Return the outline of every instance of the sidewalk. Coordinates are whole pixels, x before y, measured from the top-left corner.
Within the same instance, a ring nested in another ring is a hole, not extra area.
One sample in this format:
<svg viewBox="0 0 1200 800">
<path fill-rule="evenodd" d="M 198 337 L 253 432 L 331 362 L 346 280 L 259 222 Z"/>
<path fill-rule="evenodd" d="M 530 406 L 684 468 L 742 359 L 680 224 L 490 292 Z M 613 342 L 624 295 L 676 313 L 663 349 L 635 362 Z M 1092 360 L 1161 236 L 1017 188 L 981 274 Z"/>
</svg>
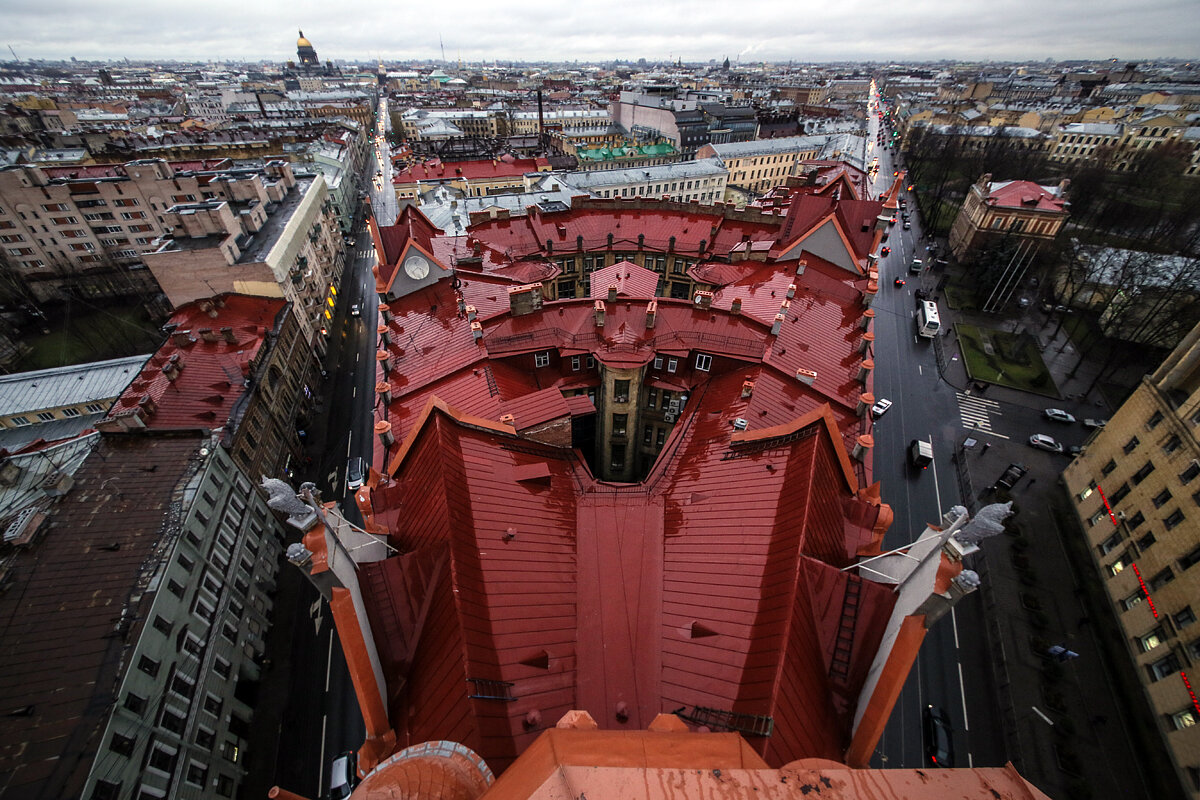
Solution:
<svg viewBox="0 0 1200 800">
<path fill-rule="evenodd" d="M 961 444 L 972 432 L 963 428 L 955 463 L 960 486 L 974 495 L 962 498 L 970 510 L 1011 498 L 1016 512 L 1005 534 L 987 539 L 969 567 L 980 573 L 988 642 L 1008 756 L 1022 775 L 1056 800 L 1095 798 L 1160 798 L 1174 796 L 1157 778 L 1139 726 L 1138 711 L 1122 698 L 1141 698 L 1127 687 L 1131 668 L 1122 664 L 1126 649 L 1107 598 L 1098 589 L 1099 581 L 1058 477 L 1067 462 L 1063 457 L 1031 450 L 1020 435 L 1008 440 L 977 434 L 990 448 L 962 449 Z M 1099 367 L 1093 360 L 1082 363 L 1064 328 L 1054 335 L 1059 322 L 1033 306 L 1019 319 L 975 312 L 959 313 L 940 303 L 945 330 L 939 366 L 943 379 L 961 391 L 973 391 L 963 360 L 950 358 L 955 348 L 952 322 L 965 322 L 991 328 L 1031 333 L 1042 345 L 1042 355 L 1066 406 L 1077 411 L 1090 407 L 1096 417 L 1108 417 L 1110 407 L 1099 386 L 1089 391 Z M 1047 397 L 991 384 L 986 390 L 989 399 L 1038 409 L 1057 403 Z M 1011 461 L 1028 465 L 1029 471 L 1009 492 L 989 493 L 989 489 Z M 1060 662 L 1046 651 L 1056 645 L 1079 655 Z"/>
</svg>

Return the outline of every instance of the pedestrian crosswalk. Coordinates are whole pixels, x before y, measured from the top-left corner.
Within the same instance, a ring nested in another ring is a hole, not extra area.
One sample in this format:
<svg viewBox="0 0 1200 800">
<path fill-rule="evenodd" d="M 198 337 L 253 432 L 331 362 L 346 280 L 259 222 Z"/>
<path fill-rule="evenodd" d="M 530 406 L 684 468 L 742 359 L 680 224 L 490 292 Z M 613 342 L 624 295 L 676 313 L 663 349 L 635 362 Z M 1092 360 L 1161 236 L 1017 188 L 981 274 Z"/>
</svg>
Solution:
<svg viewBox="0 0 1200 800">
<path fill-rule="evenodd" d="M 998 433 L 993 430 L 991 420 L 993 416 L 999 416 L 1001 412 L 999 402 L 957 391 L 960 418 L 964 427 L 972 430 L 984 432 L 999 438 L 1008 439 L 1009 437 Z"/>
</svg>

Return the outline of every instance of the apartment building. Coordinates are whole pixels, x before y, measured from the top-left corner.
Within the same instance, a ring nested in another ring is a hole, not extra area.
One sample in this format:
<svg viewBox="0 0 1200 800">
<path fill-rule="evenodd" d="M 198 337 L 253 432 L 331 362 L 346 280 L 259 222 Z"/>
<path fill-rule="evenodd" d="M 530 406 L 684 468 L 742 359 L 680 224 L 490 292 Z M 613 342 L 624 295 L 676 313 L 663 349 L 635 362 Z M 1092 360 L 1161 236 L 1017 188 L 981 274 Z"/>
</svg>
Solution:
<svg viewBox="0 0 1200 800">
<path fill-rule="evenodd" d="M 612 125 L 612 119 L 607 109 L 547 109 L 540 114 L 541 122 L 547 127 L 576 132 L 583 131 L 605 133 Z M 535 111 L 518 111 L 511 114 L 508 135 L 527 135 L 539 133 L 539 113 Z"/>
<path fill-rule="evenodd" d="M 328 321 L 327 301 L 331 299 L 345 260 L 337 218 L 323 176 L 297 177 L 287 162 L 268 162 L 259 181 L 246 182 L 239 193 L 225 192 L 202 201 L 190 196 L 161 210 L 165 234 L 157 249 L 144 255 L 144 260 L 171 304 L 176 307 L 224 293 L 242 293 L 284 298 L 294 305 L 306 340 L 323 354 Z"/>
<path fill-rule="evenodd" d="M 449 125 L 458 131 L 458 135 L 482 137 L 495 137 L 504 135 L 504 117 L 494 112 L 463 108 L 409 108 L 397 114 L 393 112 L 392 117 L 393 127 L 401 132 L 405 139 L 416 140 L 423 138 L 428 130 L 435 133 Z"/>
<path fill-rule="evenodd" d="M 40 300 L 54 299 L 67 289 L 94 297 L 157 293 L 159 285 L 146 267 L 146 255 L 159 249 L 159 238 L 173 229 L 167 222 L 169 208 L 180 203 L 200 202 L 269 203 L 288 167 L 277 161 L 267 165 L 244 165 L 225 158 L 182 162 L 139 160 L 120 165 L 98 165 L 67 167 L 19 166 L 0 169 L 0 266 L 14 284 Z"/>
<path fill-rule="evenodd" d="M 187 304 L 174 312 L 165 327 L 170 333 L 168 339 L 133 377 L 98 428 L 104 430 L 205 428 L 221 432 L 220 444 L 229 450 L 234 462 L 250 476 L 290 474 L 302 452 L 300 432 L 308 423 L 314 388 L 308 384 L 316 369 L 312 350 L 293 305 L 279 298 L 227 294 Z"/>
<path fill-rule="evenodd" d="M 624 169 L 592 170 L 567 173 L 562 176 L 562 182 L 573 188 L 604 198 L 666 198 L 679 201 L 709 204 L 723 200 L 727 181 L 727 170 L 714 159 L 699 160 Z"/>
<path fill-rule="evenodd" d="M 398 201 L 412 200 L 425 191 L 439 185 L 451 187 L 469 197 L 482 197 L 492 194 L 513 192 L 525 186 L 525 175 L 550 171 L 550 165 L 546 158 L 518 158 L 507 155 L 496 159 L 482 159 L 447 163 L 438 159 L 417 163 L 404 170 L 395 172 L 393 176 L 393 188 Z"/>
<path fill-rule="evenodd" d="M 0 797 L 170 798 L 233 798 L 243 777 L 255 684 L 263 675 L 262 661 L 284 533 L 249 478 L 209 436 L 194 430 L 94 434 L 68 444 L 88 451 L 69 457 L 61 445 L 50 458 L 6 458 L 5 507 L 20 509 L 3 523 L 17 532 L 0 566 L 8 591 L 0 593 L 0 609 L 9 623 L 0 639 L 0 667 L 6 677 L 0 688 L 5 708 L 24 710 L 0 717 L 0 770 L 7 776 Z M 53 458 L 72 471 L 71 479 L 55 478 L 52 499 L 39 489 L 55 476 L 41 474 Z"/>
<path fill-rule="evenodd" d="M 789 176 L 798 175 L 800 162 L 818 158 L 828 138 L 824 136 L 788 137 L 754 141 L 704 145 L 697 153 L 697 158 L 715 158 L 728 172 L 727 185 L 757 194 L 763 193 L 776 186 L 784 184 Z"/>
<path fill-rule="evenodd" d="M 74 437 L 101 419 L 139 373 L 150 356 L 139 355 L 129 357 L 6 375 L 0 378 L 0 446 L 12 451 L 27 443 L 40 439 L 51 441 Z"/>
<path fill-rule="evenodd" d="M 1063 480 L 1126 641 L 1149 704 L 1159 722 L 1159 731 L 1179 771 L 1179 778 L 1191 798 L 1200 797 L 1200 712 L 1192 682 L 1200 668 L 1200 539 L 1200 373 L 1200 330 L 1198 326 L 1177 346 L 1157 370 L 1144 378 L 1141 384 L 1063 473 Z"/>
<path fill-rule="evenodd" d="M 1059 129 L 1052 144 L 1048 157 L 1053 162 L 1070 165 L 1091 161 L 1103 155 L 1114 155 L 1123 138 L 1123 125 L 1115 123 L 1081 123 L 1070 123 Z"/>
</svg>

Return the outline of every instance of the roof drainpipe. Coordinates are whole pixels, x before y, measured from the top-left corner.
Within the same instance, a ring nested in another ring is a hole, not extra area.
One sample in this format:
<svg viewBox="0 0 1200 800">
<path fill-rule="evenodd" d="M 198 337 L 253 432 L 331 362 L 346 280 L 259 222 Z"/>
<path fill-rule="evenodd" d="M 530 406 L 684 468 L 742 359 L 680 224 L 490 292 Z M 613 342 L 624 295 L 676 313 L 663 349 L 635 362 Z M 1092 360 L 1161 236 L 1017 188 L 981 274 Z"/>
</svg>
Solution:
<svg viewBox="0 0 1200 800">
<path fill-rule="evenodd" d="M 392 429 L 391 423 L 385 420 L 380 420 L 374 426 L 375 432 L 379 439 L 385 450 L 394 444 L 395 438 Z"/>
</svg>

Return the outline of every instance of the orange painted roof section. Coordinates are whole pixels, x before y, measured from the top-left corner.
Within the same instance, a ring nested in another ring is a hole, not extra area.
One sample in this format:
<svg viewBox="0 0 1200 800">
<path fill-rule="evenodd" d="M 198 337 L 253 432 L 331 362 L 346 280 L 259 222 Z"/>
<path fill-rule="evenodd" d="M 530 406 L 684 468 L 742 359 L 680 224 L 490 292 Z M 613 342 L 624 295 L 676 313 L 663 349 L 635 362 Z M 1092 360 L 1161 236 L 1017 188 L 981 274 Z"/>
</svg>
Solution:
<svg viewBox="0 0 1200 800">
<path fill-rule="evenodd" d="M 1064 198 L 1056 196 L 1038 184 L 1030 181 L 1018 181 L 1009 182 L 990 191 L 985 197 L 986 205 L 1007 208 L 1059 212 L 1064 211 Z"/>
</svg>

